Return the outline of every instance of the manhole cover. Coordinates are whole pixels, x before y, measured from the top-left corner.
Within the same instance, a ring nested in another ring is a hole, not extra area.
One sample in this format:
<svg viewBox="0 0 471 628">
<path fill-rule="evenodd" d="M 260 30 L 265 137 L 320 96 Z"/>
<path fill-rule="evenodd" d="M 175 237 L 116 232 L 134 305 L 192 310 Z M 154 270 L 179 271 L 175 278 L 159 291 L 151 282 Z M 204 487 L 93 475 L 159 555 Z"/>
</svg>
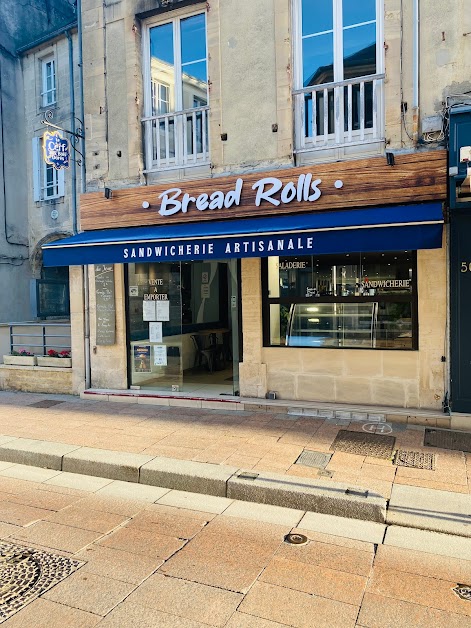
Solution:
<svg viewBox="0 0 471 628">
<path fill-rule="evenodd" d="M 46 399 L 31 404 L 27 404 L 31 407 L 40 408 L 49 408 L 56 405 L 63 403 L 64 403 L 64 401 L 58 400 L 52 400 Z"/>
<path fill-rule="evenodd" d="M 437 429 L 429 429 L 425 429 L 424 445 L 434 447 L 445 449 L 456 450 L 467 452 L 471 452 L 471 433 Z"/>
<path fill-rule="evenodd" d="M 456 595 L 462 599 L 467 601 L 471 601 L 471 587 L 470 585 L 462 584 L 457 584 L 456 587 L 452 588 Z"/>
<path fill-rule="evenodd" d="M 340 430 L 337 435 L 330 449 L 336 451 L 340 451 L 363 456 L 374 457 L 385 459 L 391 459 L 395 443 L 395 438 L 391 436 L 387 436 L 373 433 L 358 432 L 346 430 Z"/>
<path fill-rule="evenodd" d="M 308 450 L 304 450 L 300 455 L 294 464 L 298 464 L 311 467 L 322 469 L 326 467 L 332 456 L 332 454 L 327 454 L 327 453 Z"/>
<path fill-rule="evenodd" d="M 415 451 L 397 450 L 394 462 L 395 466 L 400 466 L 414 468 L 429 470 L 435 470 L 435 454 L 426 453 Z"/>
<path fill-rule="evenodd" d="M 0 542 L 0 623 L 2 623 L 46 591 L 67 577 L 85 563 L 35 549 L 11 544 L 4 542 Z"/>
<path fill-rule="evenodd" d="M 285 542 L 290 544 L 299 545 L 303 545 L 308 543 L 308 538 L 304 535 L 296 533 L 290 533 L 285 536 Z"/>
</svg>

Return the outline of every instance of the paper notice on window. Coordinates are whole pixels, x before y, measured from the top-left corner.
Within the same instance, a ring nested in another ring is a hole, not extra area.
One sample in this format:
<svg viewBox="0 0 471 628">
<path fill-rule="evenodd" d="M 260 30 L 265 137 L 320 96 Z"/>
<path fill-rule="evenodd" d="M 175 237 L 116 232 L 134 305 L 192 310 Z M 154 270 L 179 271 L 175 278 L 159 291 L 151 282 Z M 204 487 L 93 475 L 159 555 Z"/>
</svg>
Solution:
<svg viewBox="0 0 471 628">
<path fill-rule="evenodd" d="M 161 321 L 169 321 L 169 309 L 170 301 L 155 301 L 156 307 L 156 316 L 154 320 Z"/>
<path fill-rule="evenodd" d="M 167 366 L 167 345 L 159 345 L 154 347 L 154 366 Z"/>
<path fill-rule="evenodd" d="M 202 284 L 201 287 L 201 299 L 211 298 L 210 297 L 210 285 L 208 284 Z"/>
<path fill-rule="evenodd" d="M 143 321 L 155 321 L 156 319 L 156 301 L 150 301 L 144 300 L 143 303 Z"/>
<path fill-rule="evenodd" d="M 149 322 L 149 341 L 152 343 L 162 343 L 162 322 Z"/>
</svg>

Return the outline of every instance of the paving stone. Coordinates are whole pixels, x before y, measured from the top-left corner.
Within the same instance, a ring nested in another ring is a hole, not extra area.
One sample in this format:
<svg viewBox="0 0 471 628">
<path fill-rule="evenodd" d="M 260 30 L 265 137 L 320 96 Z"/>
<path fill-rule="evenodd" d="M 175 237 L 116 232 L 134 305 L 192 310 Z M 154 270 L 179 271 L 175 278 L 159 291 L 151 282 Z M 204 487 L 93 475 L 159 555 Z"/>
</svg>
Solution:
<svg viewBox="0 0 471 628">
<path fill-rule="evenodd" d="M 359 606 L 363 596 L 366 585 L 366 577 L 356 575 L 316 565 L 311 565 L 307 563 L 294 561 L 279 557 L 275 557 L 263 572 L 260 580 L 274 585 L 307 593 Z"/>
<path fill-rule="evenodd" d="M 385 525 L 373 522 L 351 519 L 318 513 L 307 512 L 297 526 L 306 530 L 326 533 L 378 544 L 382 543 L 386 527 Z"/>
<path fill-rule="evenodd" d="M 91 545 L 80 552 L 75 556 L 80 560 L 88 561 L 82 570 L 101 576 L 134 584 L 138 584 L 159 568 L 163 562 L 163 560 L 129 552 L 96 545 Z"/>
<path fill-rule="evenodd" d="M 417 574 L 413 574 L 375 567 L 373 576 L 368 585 L 368 591 L 373 594 L 400 599 L 427 607 L 467 616 L 471 623 L 471 604 L 467 601 L 460 599 L 452 590 L 457 583 Z"/>
<path fill-rule="evenodd" d="M 210 495 L 203 495 L 198 493 L 184 492 L 186 491 L 169 490 L 164 496 L 159 499 L 157 503 L 160 504 L 210 513 L 219 514 L 225 511 L 230 504 L 234 501 L 224 497 L 218 497 Z"/>
<path fill-rule="evenodd" d="M 81 628 L 90 628 L 96 625 L 103 617 L 42 598 L 38 598 L 22 610 L 11 617 L 6 624 L 9 628 L 24 628 L 32 626 L 35 628 L 62 628 L 66 627 Z"/>
<path fill-rule="evenodd" d="M 357 625 L 367 628 L 469 628 L 469 618 L 465 616 L 434 609 L 404 601 L 374 594 L 366 593 L 363 602 L 360 612 Z"/>
<path fill-rule="evenodd" d="M 117 497 L 109 497 L 100 495 L 100 490 L 96 493 L 90 494 L 79 500 L 75 499 L 76 506 L 82 509 L 88 509 L 131 517 L 141 511 L 148 504 L 142 500 L 121 498 Z"/>
<path fill-rule="evenodd" d="M 161 567 L 158 571 L 168 575 L 241 593 L 248 591 L 260 573 L 269 562 L 277 549 L 281 544 L 285 535 L 291 529 L 288 527 L 228 517 L 221 517 L 212 521 L 187 545 Z"/>
<path fill-rule="evenodd" d="M 82 447 L 71 453 L 63 456 L 63 470 L 69 472 L 78 473 L 117 480 L 132 482 L 139 482 L 139 470 L 141 466 L 151 461 L 153 457 L 147 455 Z"/>
<path fill-rule="evenodd" d="M 61 470 L 63 456 L 77 449 L 79 445 L 73 445 L 56 442 L 45 441 L 32 439 L 18 438 L 0 445 L 0 460 L 7 462 L 11 462 L 39 467 L 45 467 L 50 469 Z"/>
<path fill-rule="evenodd" d="M 28 543 L 31 543 L 58 550 L 74 553 L 100 538 L 101 534 L 94 532 L 43 521 L 24 529 L 13 537 Z"/>
<path fill-rule="evenodd" d="M 162 612 L 151 608 L 133 604 L 126 601 L 118 606 L 112 611 L 106 617 L 100 624 L 100 628 L 200 628 L 204 628 L 208 625 L 193 620 L 175 616 L 175 615 Z"/>
<path fill-rule="evenodd" d="M 471 537 L 471 495 L 464 495 L 456 493 L 399 485 L 394 485 L 392 492 L 387 515 L 387 523 L 409 527 L 425 529 Z"/>
<path fill-rule="evenodd" d="M 62 472 L 44 483 L 47 484 L 91 492 L 97 491 L 113 481 L 109 479 L 96 477 L 92 477 L 76 473 L 66 473 Z"/>
<path fill-rule="evenodd" d="M 37 490 L 32 488 L 17 494 L 10 494 L 7 501 L 18 503 L 51 511 L 58 511 L 74 503 L 77 503 L 80 497 L 71 495 L 67 495 L 44 490 Z"/>
<path fill-rule="evenodd" d="M 167 559 L 180 549 L 185 545 L 185 541 L 165 535 L 158 535 L 148 530 L 124 527 L 111 534 L 98 543 L 100 545 L 133 553 L 142 554 L 155 558 Z"/>
<path fill-rule="evenodd" d="M 76 506 L 70 506 L 48 516 L 47 521 L 96 532 L 104 534 L 109 532 L 129 519 L 125 516 L 107 512 L 88 509 L 84 509 L 80 504 Z"/>
<path fill-rule="evenodd" d="M 91 573 L 79 571 L 73 574 L 68 578 L 57 585 L 43 596 L 43 598 L 88 612 L 104 616 L 133 591 L 136 587 L 131 584 L 95 575 Z"/>
<path fill-rule="evenodd" d="M 239 468 L 219 465 L 157 457 L 140 468 L 140 483 L 180 490 L 226 497 L 226 486 L 227 482 Z"/>
<path fill-rule="evenodd" d="M 124 499 L 130 499 L 139 500 L 152 503 L 158 500 L 169 492 L 169 488 L 164 488 L 131 483 L 120 481 L 107 482 L 107 483 L 104 487 L 97 490 L 96 495 L 100 497 L 112 497 Z"/>
<path fill-rule="evenodd" d="M 190 539 L 200 532 L 207 523 L 214 518 L 214 514 L 196 512 L 188 510 L 184 510 L 163 505 L 157 504 L 153 504 L 140 512 L 128 523 L 127 528 L 132 529 L 136 528 L 146 530 L 157 534 L 166 535 L 183 539 Z"/>
<path fill-rule="evenodd" d="M 2 501 L 0 508 L 0 522 L 7 523 L 19 526 L 27 526 L 34 522 L 45 518 L 50 515 L 50 511 L 21 504 L 6 501 Z"/>
<path fill-rule="evenodd" d="M 298 628 L 312 628 L 314 617 L 316 625 L 332 628 L 354 628 L 359 607 L 340 602 L 260 582 L 256 582 L 238 609 L 242 612 Z"/>
<path fill-rule="evenodd" d="M 386 546 L 388 545 L 427 552 L 439 555 L 465 559 L 471 562 L 471 539 L 458 536 L 444 534 L 411 528 L 407 528 L 400 526 L 388 526 L 384 542 Z"/>
<path fill-rule="evenodd" d="M 32 482 L 44 482 L 60 474 L 60 471 L 41 468 L 20 464 L 14 464 L 0 472 L 0 476 L 26 480 Z"/>
<path fill-rule="evenodd" d="M 171 613 L 178 616 L 196 620 L 212 626 L 224 626 L 242 600 L 243 596 L 237 593 L 231 592 L 197 583 L 165 576 L 158 573 L 150 577 L 128 598 L 128 602 L 151 607 L 164 612 Z"/>
<path fill-rule="evenodd" d="M 226 628 L 279 628 L 287 625 L 286 624 L 282 624 L 243 613 L 236 611 L 233 615 L 229 621 L 226 625 Z"/>
</svg>

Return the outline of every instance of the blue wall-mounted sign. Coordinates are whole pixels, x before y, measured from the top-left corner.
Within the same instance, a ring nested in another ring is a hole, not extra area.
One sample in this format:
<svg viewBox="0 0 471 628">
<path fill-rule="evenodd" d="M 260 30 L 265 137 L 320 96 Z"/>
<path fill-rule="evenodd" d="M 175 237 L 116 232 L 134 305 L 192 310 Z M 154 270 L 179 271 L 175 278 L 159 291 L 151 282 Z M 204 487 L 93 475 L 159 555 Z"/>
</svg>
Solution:
<svg viewBox="0 0 471 628">
<path fill-rule="evenodd" d="M 43 144 L 44 160 L 46 164 L 51 165 L 57 170 L 64 168 L 69 168 L 70 152 L 69 141 L 61 136 L 61 134 L 57 131 L 50 132 L 46 131 L 43 137 Z"/>
</svg>

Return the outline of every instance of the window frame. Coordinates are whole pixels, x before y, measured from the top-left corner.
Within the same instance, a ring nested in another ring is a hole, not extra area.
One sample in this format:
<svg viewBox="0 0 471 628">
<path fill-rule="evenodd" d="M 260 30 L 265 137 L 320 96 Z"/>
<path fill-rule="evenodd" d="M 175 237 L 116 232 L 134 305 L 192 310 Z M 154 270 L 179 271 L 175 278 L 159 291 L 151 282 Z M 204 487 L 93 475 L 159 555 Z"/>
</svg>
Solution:
<svg viewBox="0 0 471 628">
<path fill-rule="evenodd" d="M 33 200 L 36 202 L 42 202 L 56 200 L 65 197 L 65 168 L 58 170 L 45 163 L 43 156 L 43 150 L 42 146 L 43 138 L 38 136 L 32 138 L 32 152 L 33 186 Z M 46 195 L 46 190 L 52 186 L 47 186 L 47 170 L 52 168 L 55 192 L 53 195 Z"/>
<path fill-rule="evenodd" d="M 55 54 L 53 53 L 40 59 L 41 67 L 41 107 L 46 108 L 57 104 L 57 64 Z M 53 71 L 51 75 L 52 87 L 48 90 L 47 81 L 48 77 L 47 72 L 47 68 L 50 63 Z M 52 94 L 52 100 L 48 98 L 49 94 Z"/>
<path fill-rule="evenodd" d="M 410 294 L 386 294 L 371 296 L 350 296 L 346 297 L 336 296 L 298 297 L 293 296 L 281 297 L 269 297 L 268 268 L 268 258 L 261 258 L 262 322 L 263 348 L 317 350 L 361 350 L 384 351 L 417 351 L 419 347 L 418 297 L 417 251 L 411 250 L 411 260 L 413 271 L 412 289 Z M 412 344 L 411 348 L 343 346 L 331 346 L 327 347 L 276 345 L 270 343 L 270 305 L 312 304 L 329 303 L 381 303 L 383 302 L 411 302 L 411 310 Z"/>
<path fill-rule="evenodd" d="M 180 34 L 180 22 L 184 20 L 201 14 L 205 16 L 205 35 L 206 57 L 207 71 L 209 62 L 208 47 L 207 18 L 207 10 L 202 8 L 189 12 L 181 13 L 165 19 L 161 16 L 147 20 L 144 25 L 143 30 L 142 56 L 143 68 L 144 96 L 144 117 L 152 117 L 152 83 L 150 53 L 150 32 L 153 27 L 162 26 L 168 24 L 172 24 L 173 30 L 173 39 L 174 51 L 178 52 L 174 59 L 175 75 L 175 86 L 174 103 L 174 113 L 185 111 L 182 107 L 183 101 L 183 91 Z M 207 96 L 209 105 L 209 76 L 208 78 Z M 161 81 L 157 80 L 157 84 L 165 84 Z"/>
</svg>

